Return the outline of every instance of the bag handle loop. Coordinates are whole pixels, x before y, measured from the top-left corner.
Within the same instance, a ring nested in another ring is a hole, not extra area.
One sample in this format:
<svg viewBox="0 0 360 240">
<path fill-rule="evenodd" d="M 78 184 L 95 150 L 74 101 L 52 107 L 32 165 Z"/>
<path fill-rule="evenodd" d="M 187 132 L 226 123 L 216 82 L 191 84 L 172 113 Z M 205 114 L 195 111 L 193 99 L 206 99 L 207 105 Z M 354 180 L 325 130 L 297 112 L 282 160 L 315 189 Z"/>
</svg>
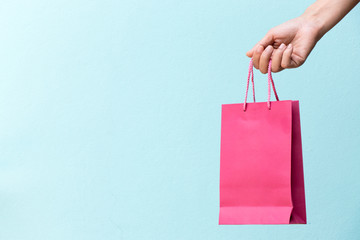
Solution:
<svg viewBox="0 0 360 240">
<path fill-rule="evenodd" d="M 274 80 L 273 80 L 271 72 L 271 68 L 272 60 L 270 59 L 268 67 L 268 94 L 267 105 L 269 110 L 271 110 L 271 104 L 270 100 L 271 94 L 271 86 L 269 85 L 273 85 L 272 86 L 276 100 L 279 101 L 279 98 L 275 88 Z M 243 106 L 243 110 L 246 111 L 247 98 L 248 94 L 248 91 L 250 79 L 251 76 L 251 80 L 253 89 L 253 99 L 255 103 L 255 96 L 254 79 L 253 66 L 253 62 L 251 58 L 249 65 L 249 70 L 246 88 L 245 99 Z"/>
</svg>

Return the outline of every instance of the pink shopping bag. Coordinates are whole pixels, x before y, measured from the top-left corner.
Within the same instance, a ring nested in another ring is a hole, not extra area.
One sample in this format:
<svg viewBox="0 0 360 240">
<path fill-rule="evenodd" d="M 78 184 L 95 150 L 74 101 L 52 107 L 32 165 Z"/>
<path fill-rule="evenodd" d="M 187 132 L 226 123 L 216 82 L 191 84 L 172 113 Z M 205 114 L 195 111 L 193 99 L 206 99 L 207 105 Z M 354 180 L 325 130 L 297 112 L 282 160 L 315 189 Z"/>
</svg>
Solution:
<svg viewBox="0 0 360 240">
<path fill-rule="evenodd" d="M 220 205 L 219 224 L 306 224 L 305 198 L 301 138 L 299 107 L 299 101 L 279 101 L 271 74 L 271 61 L 268 70 L 268 102 L 255 102 L 255 97 L 252 60 L 250 63 L 245 100 L 242 104 L 222 104 L 221 134 L 220 173 Z M 250 77 L 252 79 L 254 103 L 246 103 Z M 271 84 L 277 101 L 270 101 Z"/>
</svg>

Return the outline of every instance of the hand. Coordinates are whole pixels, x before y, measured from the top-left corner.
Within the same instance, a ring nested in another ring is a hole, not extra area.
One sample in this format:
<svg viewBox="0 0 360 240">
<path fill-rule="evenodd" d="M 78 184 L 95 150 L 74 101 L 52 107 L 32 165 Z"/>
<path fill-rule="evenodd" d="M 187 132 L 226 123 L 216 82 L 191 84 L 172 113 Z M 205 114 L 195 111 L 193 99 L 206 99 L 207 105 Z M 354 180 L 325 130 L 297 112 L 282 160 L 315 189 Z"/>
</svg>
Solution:
<svg viewBox="0 0 360 240">
<path fill-rule="evenodd" d="M 301 66 L 305 61 L 317 42 L 321 37 L 319 32 L 320 30 L 317 24 L 305 16 L 300 16 L 300 17 L 293 19 L 273 28 L 266 34 L 264 38 L 257 43 L 251 50 L 246 53 L 248 57 L 253 58 L 253 63 L 255 68 L 260 70 L 263 73 L 267 73 L 268 64 L 270 59 L 272 59 L 272 72 L 278 72 L 287 68 L 295 68 Z"/>
</svg>

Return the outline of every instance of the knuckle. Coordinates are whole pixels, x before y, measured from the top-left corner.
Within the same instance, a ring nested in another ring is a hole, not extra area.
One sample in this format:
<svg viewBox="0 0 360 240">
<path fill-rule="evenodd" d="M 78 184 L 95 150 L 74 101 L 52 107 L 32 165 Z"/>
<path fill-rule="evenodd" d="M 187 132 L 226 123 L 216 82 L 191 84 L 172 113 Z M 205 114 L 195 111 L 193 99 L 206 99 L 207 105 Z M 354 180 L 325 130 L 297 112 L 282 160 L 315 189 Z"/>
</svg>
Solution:
<svg viewBox="0 0 360 240">
<path fill-rule="evenodd" d="M 296 65 L 301 66 L 305 63 L 305 60 L 302 60 Z"/>
<path fill-rule="evenodd" d="M 286 63 L 281 63 L 281 67 L 284 68 L 288 68 L 288 64 Z"/>
<path fill-rule="evenodd" d="M 280 70 L 281 69 L 277 66 L 272 66 L 272 72 L 279 72 Z"/>
</svg>

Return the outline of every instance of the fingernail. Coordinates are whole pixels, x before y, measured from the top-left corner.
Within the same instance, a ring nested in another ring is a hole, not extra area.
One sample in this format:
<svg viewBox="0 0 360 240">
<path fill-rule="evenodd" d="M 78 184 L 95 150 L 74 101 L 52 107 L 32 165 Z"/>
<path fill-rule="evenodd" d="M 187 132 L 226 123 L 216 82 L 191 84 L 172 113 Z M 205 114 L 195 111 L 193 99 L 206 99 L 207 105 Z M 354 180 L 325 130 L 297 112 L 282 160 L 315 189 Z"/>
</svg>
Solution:
<svg viewBox="0 0 360 240">
<path fill-rule="evenodd" d="M 291 49 L 292 48 L 292 44 L 289 44 L 287 48 L 287 49 Z"/>
<path fill-rule="evenodd" d="M 272 45 L 271 47 L 270 45 L 266 47 L 265 51 L 268 52 L 272 51 Z"/>
<path fill-rule="evenodd" d="M 256 51 L 259 53 L 261 53 L 263 51 L 264 47 L 261 45 L 258 46 Z"/>
<path fill-rule="evenodd" d="M 284 49 L 285 48 L 285 44 L 283 42 L 279 47 L 279 49 Z"/>
</svg>

